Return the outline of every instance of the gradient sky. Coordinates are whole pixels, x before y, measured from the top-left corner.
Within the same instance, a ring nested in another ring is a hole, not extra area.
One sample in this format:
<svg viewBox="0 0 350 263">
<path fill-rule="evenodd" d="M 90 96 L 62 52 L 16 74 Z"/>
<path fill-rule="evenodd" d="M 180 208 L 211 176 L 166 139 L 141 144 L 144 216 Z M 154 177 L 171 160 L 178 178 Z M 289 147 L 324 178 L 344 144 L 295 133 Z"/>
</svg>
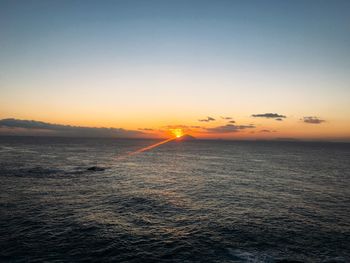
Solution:
<svg viewBox="0 0 350 263">
<path fill-rule="evenodd" d="M 154 129 L 145 133 L 160 135 L 171 126 L 187 125 L 187 131 L 199 137 L 218 138 L 270 138 L 287 137 L 311 139 L 331 139 L 350 140 L 350 1 L 203 1 L 160 0 L 156 1 L 8 1 L 0 0 L 0 119 L 10 118 L 41 121 L 68 125 L 123 128 L 129 130 Z M 277 113 L 287 117 L 278 122 L 273 118 L 253 118 L 252 114 Z M 318 123 L 305 123 L 303 118 L 312 116 L 325 121 Z M 214 129 L 228 124 L 235 131 Z M 219 116 L 231 116 L 236 123 L 230 123 Z M 208 116 L 213 117 L 215 121 L 199 122 Z"/>
</svg>

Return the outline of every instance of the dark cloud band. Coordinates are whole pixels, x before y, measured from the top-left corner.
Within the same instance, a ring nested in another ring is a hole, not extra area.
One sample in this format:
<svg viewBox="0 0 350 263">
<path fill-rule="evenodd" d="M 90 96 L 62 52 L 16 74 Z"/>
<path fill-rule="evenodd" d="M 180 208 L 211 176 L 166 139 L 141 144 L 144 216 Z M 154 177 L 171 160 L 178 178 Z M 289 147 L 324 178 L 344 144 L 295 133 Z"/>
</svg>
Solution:
<svg viewBox="0 0 350 263">
<path fill-rule="evenodd" d="M 4 119 L 0 120 L 0 133 L 2 128 L 6 128 L 6 133 L 21 134 L 42 135 L 61 136 L 84 137 L 113 137 L 128 138 L 143 137 L 144 133 L 140 131 L 127 130 L 120 128 L 91 127 L 73 126 L 69 125 L 53 124 L 39 121 L 31 120 L 22 120 L 10 118 L 11 119 Z"/>
<path fill-rule="evenodd" d="M 262 114 L 253 114 L 250 116 L 257 118 L 272 118 L 280 121 L 284 118 L 286 118 L 286 116 L 284 115 L 279 114 L 275 113 L 266 113 Z"/>
</svg>

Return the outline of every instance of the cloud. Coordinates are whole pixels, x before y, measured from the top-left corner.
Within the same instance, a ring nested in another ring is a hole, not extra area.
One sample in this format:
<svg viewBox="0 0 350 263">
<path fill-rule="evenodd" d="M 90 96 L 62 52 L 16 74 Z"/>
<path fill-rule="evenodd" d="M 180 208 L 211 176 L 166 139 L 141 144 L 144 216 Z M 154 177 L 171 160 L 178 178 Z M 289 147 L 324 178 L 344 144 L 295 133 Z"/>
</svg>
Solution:
<svg viewBox="0 0 350 263">
<path fill-rule="evenodd" d="M 302 117 L 304 118 L 302 119 L 304 123 L 313 124 L 320 124 L 326 121 L 319 118 L 320 117 L 306 116 L 306 117 Z"/>
<path fill-rule="evenodd" d="M 276 113 L 266 113 L 262 114 L 253 114 L 250 116 L 257 118 L 257 117 L 260 118 L 272 118 L 277 120 L 278 121 L 282 121 L 283 118 L 287 118 L 286 117 L 285 115 L 281 115 Z"/>
<path fill-rule="evenodd" d="M 128 138 L 138 138 L 142 137 L 146 134 L 140 131 L 127 130 L 120 128 L 89 127 L 75 126 L 68 125 L 54 124 L 39 121 L 31 120 L 22 120 L 10 118 L 0 120 L 0 134 L 19 135 L 43 135 L 73 137 L 105 137 Z"/>
<path fill-rule="evenodd" d="M 181 130 L 185 133 L 194 132 L 199 132 L 197 131 L 203 129 L 203 127 L 202 126 L 194 125 L 165 125 L 167 126 L 162 126 L 160 130 L 158 131 L 167 133 L 170 131 L 168 130 L 179 129 L 183 129 Z"/>
<path fill-rule="evenodd" d="M 206 119 L 201 119 L 197 121 L 203 122 L 206 122 L 215 121 L 215 118 L 209 117 L 209 115 Z"/>
<path fill-rule="evenodd" d="M 265 133 L 270 133 L 272 131 L 265 129 L 261 130 L 258 132 Z"/>
<path fill-rule="evenodd" d="M 167 125 L 162 127 L 165 127 L 163 128 L 170 129 L 179 129 L 177 128 L 186 129 L 199 129 L 203 128 L 200 126 L 194 125 L 196 126 L 180 125 Z"/>
<path fill-rule="evenodd" d="M 237 123 L 233 120 L 232 120 L 227 123 Z"/>
<path fill-rule="evenodd" d="M 145 131 L 154 131 L 154 129 L 150 128 L 138 128 L 138 130 Z"/>
<path fill-rule="evenodd" d="M 206 131 L 210 133 L 227 133 L 238 132 L 245 129 L 255 128 L 255 126 L 253 125 L 241 125 L 227 124 L 227 125 L 210 128 L 206 128 Z"/>
<path fill-rule="evenodd" d="M 228 120 L 232 119 L 232 117 L 229 117 L 219 116 L 223 119 Z"/>
</svg>

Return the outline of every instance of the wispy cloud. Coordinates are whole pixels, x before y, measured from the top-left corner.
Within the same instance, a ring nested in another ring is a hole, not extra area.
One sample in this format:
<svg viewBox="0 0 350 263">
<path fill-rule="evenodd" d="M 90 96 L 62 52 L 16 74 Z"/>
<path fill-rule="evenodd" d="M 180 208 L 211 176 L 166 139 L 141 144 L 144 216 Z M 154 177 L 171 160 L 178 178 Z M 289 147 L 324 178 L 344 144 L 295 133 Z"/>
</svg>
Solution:
<svg viewBox="0 0 350 263">
<path fill-rule="evenodd" d="M 209 116 L 205 119 L 199 119 L 198 121 L 202 122 L 206 122 L 215 121 L 215 118 L 209 117 Z"/>
<path fill-rule="evenodd" d="M 35 135 L 67 136 L 78 137 L 102 137 L 131 138 L 142 137 L 146 134 L 140 131 L 128 130 L 120 128 L 91 127 L 73 126 L 69 125 L 53 124 L 39 121 L 31 120 L 22 120 L 10 118 L 0 120 L 0 134 Z"/>
<path fill-rule="evenodd" d="M 304 123 L 313 124 L 320 124 L 326 121 L 322 119 L 318 118 L 320 117 L 309 116 L 305 116 L 307 117 L 303 117 L 303 119 L 302 119 Z"/>
<path fill-rule="evenodd" d="M 145 131 L 154 131 L 154 129 L 150 128 L 138 128 L 138 130 Z"/>
<path fill-rule="evenodd" d="M 253 125 L 242 125 L 226 124 L 228 125 L 219 126 L 211 128 L 206 128 L 205 130 L 210 133 L 229 133 L 238 132 L 242 130 L 247 129 L 255 128 L 255 126 Z"/>
<path fill-rule="evenodd" d="M 231 121 L 228 121 L 228 123 L 237 123 L 233 120 L 229 120 Z"/>
<path fill-rule="evenodd" d="M 262 114 L 253 114 L 250 116 L 257 118 L 263 118 L 274 119 L 278 121 L 282 121 L 284 117 L 285 118 L 287 117 L 284 115 L 279 114 L 275 113 L 264 113 Z"/>
<path fill-rule="evenodd" d="M 265 133 L 270 133 L 272 131 L 265 129 L 261 130 L 258 132 Z"/>
<path fill-rule="evenodd" d="M 227 120 L 231 120 L 233 118 L 231 117 L 220 116 L 222 119 Z"/>
<path fill-rule="evenodd" d="M 162 127 L 165 127 L 163 128 L 170 129 L 175 129 L 179 128 L 184 129 L 199 129 L 203 128 L 201 126 L 193 125 L 167 125 Z"/>
<path fill-rule="evenodd" d="M 204 127 L 196 125 L 165 125 L 167 126 L 162 126 L 161 129 L 158 130 L 163 133 L 167 133 L 170 131 L 168 130 L 179 129 L 183 129 L 181 130 L 185 133 L 198 132 L 205 128 Z"/>
</svg>

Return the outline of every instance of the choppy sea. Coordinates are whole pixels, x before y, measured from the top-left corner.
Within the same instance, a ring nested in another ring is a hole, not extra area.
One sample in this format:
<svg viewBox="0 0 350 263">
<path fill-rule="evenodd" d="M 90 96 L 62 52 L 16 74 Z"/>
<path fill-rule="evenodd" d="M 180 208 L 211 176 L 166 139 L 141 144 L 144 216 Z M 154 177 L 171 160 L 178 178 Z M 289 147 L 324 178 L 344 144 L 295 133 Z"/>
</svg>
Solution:
<svg viewBox="0 0 350 263">
<path fill-rule="evenodd" d="M 350 144 L 317 142 L 209 141 L 173 141 L 147 151 L 126 157 L 130 153 L 158 142 L 150 140 L 134 140 L 31 137 L 0 137 L 0 262 L 9 262 L 174 262 L 350 262 Z"/>
</svg>

